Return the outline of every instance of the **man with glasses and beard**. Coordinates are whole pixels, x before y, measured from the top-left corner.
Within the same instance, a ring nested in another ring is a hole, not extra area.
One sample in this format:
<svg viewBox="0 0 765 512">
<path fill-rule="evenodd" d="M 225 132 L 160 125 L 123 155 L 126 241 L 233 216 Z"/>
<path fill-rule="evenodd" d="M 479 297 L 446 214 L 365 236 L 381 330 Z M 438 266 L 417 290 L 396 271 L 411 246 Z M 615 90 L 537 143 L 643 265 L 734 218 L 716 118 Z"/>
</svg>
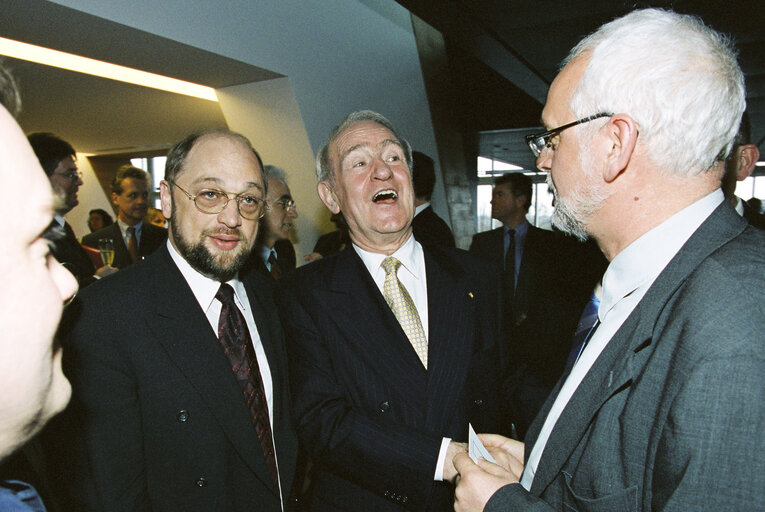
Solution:
<svg viewBox="0 0 765 512">
<path fill-rule="evenodd" d="M 297 443 L 291 422 L 283 338 L 268 279 L 253 273 L 239 280 L 239 270 L 249 256 L 265 208 L 266 187 L 260 159 L 245 137 L 228 131 L 189 136 L 170 150 L 160 188 L 163 215 L 170 221 L 167 246 L 106 280 L 94 284 L 79 300 L 80 317 L 69 340 L 65 364 L 74 385 L 74 413 L 78 427 L 74 477 L 86 510 L 132 511 L 155 510 L 209 511 L 286 510 L 293 477 Z"/>
<path fill-rule="evenodd" d="M 605 25 L 577 45 L 551 85 L 541 117 L 548 131 L 526 137 L 538 165 L 554 184 L 556 200 L 553 221 L 563 231 L 594 238 L 610 263 L 603 277 L 602 299 L 589 327 L 573 339 L 570 369 L 560 380 L 530 428 L 523 443 L 496 436 L 482 436 L 500 465 L 456 455 L 454 464 L 459 474 L 455 511 L 675 511 L 764 510 L 765 392 L 765 233 L 748 225 L 724 197 L 720 181 L 745 108 L 744 78 L 729 40 L 693 17 L 656 9 L 638 10 Z"/>
</svg>

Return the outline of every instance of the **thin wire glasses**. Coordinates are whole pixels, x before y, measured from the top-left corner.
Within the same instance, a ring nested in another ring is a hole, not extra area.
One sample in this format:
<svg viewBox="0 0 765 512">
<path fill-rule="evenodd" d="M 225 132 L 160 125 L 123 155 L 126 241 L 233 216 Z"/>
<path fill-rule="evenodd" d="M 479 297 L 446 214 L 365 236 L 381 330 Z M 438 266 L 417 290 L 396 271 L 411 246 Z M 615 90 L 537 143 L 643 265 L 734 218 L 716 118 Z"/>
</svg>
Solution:
<svg viewBox="0 0 765 512">
<path fill-rule="evenodd" d="M 540 155 L 545 149 L 552 148 L 551 140 L 553 136 L 568 128 L 594 120 L 603 117 L 609 117 L 614 114 L 602 112 L 578 120 L 544 132 L 525 136 L 525 139 L 535 157 L 539 157 Z"/>
<path fill-rule="evenodd" d="M 234 195 L 223 191 L 212 189 L 203 189 L 197 195 L 192 195 L 174 182 L 170 181 L 169 183 L 175 186 L 191 200 L 193 201 L 197 209 L 203 213 L 210 214 L 217 214 L 223 211 L 231 199 L 236 200 L 239 214 L 244 218 L 250 220 L 255 220 L 263 217 L 267 209 L 270 209 L 265 200 L 249 194 L 242 194 Z"/>
<path fill-rule="evenodd" d="M 73 169 L 62 173 L 59 173 L 60 176 L 71 181 L 76 181 L 82 178 L 83 177 L 83 173 L 77 170 Z"/>
</svg>

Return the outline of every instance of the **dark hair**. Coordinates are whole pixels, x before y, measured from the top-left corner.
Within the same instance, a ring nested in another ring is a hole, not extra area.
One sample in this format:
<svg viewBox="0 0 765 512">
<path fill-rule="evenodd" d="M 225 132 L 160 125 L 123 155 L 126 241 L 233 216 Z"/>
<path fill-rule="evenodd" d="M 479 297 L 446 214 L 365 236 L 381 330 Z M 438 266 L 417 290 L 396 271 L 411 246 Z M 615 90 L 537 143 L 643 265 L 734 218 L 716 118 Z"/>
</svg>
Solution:
<svg viewBox="0 0 765 512">
<path fill-rule="evenodd" d="M 169 182 L 173 182 L 176 176 L 182 169 L 188 154 L 200 138 L 211 135 L 222 135 L 229 136 L 238 140 L 251 150 L 256 158 L 262 171 L 264 166 L 261 158 L 257 151 L 253 148 L 249 140 L 244 136 L 236 132 L 225 130 L 214 131 L 190 134 L 171 148 L 167 155 L 164 179 Z M 264 183 L 264 188 L 268 185 Z"/>
<path fill-rule="evenodd" d="M 149 180 L 147 172 L 142 169 L 136 167 L 128 164 L 122 166 L 118 169 L 114 179 L 113 180 L 111 186 L 111 191 L 119 195 L 123 192 L 122 182 L 128 178 L 146 181 L 148 187 Z"/>
<path fill-rule="evenodd" d="M 515 197 L 524 196 L 526 197 L 525 207 L 527 211 L 531 207 L 532 191 L 532 182 L 530 178 L 521 172 L 517 172 L 513 173 L 507 173 L 495 179 L 494 184 L 495 186 L 500 185 L 509 184 L 512 193 Z"/>
<path fill-rule="evenodd" d="M 21 101 L 17 86 L 14 77 L 4 67 L 0 66 L 0 104 L 16 119 L 21 109 Z"/>
<path fill-rule="evenodd" d="M 751 127 L 749 117 L 747 112 L 745 111 L 742 116 L 740 124 L 739 129 L 734 139 L 733 148 L 751 143 Z M 730 153 L 733 154 L 733 151 Z"/>
<path fill-rule="evenodd" d="M 436 178 L 434 166 L 434 161 L 428 156 L 418 151 L 412 151 L 412 178 L 415 197 L 429 201 L 435 186 Z"/>
<path fill-rule="evenodd" d="M 47 176 L 51 176 L 53 172 L 62 160 L 68 157 L 74 157 L 76 153 L 73 147 L 67 142 L 51 133 L 45 132 L 30 133 L 27 138 Z"/>
<path fill-rule="evenodd" d="M 105 227 L 110 225 L 113 224 L 113 220 L 110 214 L 105 211 L 106 210 L 100 209 L 94 209 L 90 210 L 89 215 L 91 215 L 95 213 L 100 215 L 102 218 L 103 222 L 103 226 Z"/>
</svg>

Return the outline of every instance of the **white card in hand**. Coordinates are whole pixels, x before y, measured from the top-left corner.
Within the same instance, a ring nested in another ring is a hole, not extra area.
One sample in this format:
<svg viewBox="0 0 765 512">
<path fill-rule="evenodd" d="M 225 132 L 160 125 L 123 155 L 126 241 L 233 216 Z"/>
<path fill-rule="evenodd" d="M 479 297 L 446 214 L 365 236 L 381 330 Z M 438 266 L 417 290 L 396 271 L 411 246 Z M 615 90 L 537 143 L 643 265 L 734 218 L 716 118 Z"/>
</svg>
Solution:
<svg viewBox="0 0 765 512">
<path fill-rule="evenodd" d="M 481 457 L 488 461 L 496 464 L 495 459 L 490 454 L 478 437 L 471 424 L 469 424 L 468 440 L 469 450 L 469 455 L 474 462 L 478 464 L 478 457 Z"/>
</svg>

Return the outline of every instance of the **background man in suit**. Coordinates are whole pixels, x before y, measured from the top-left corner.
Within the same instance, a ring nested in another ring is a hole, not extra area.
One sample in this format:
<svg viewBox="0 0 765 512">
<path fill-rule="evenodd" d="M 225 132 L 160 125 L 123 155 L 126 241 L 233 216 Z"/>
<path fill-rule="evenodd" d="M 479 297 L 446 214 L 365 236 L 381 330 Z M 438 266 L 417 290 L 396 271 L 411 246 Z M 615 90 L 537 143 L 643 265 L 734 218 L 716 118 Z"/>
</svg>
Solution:
<svg viewBox="0 0 765 512">
<path fill-rule="evenodd" d="M 0 419 L 0 511 L 45 511 L 35 488 L 9 465 L 9 460 L 20 453 L 26 443 L 41 430 L 47 421 L 66 406 L 72 390 L 61 368 L 62 349 L 54 337 L 63 308 L 63 303 L 77 291 L 76 279 L 49 253 L 49 241 L 42 238 L 52 220 L 54 200 L 50 184 L 28 142 L 12 115 L 20 110 L 20 101 L 12 77 L 0 66 L 0 151 L 4 157 L 0 161 L 0 176 L 9 193 L 4 199 L 4 207 L 15 214 L 13 220 L 0 224 L 0 237 L 3 241 L 3 249 L 0 253 L 0 271 L 4 277 L 0 292 Z"/>
<path fill-rule="evenodd" d="M 503 324 L 508 353 L 508 371 L 512 374 L 506 383 L 509 400 L 507 413 L 515 428 L 518 439 L 522 439 L 529 425 L 536 415 L 560 376 L 570 349 L 570 339 L 585 304 L 605 268 L 602 256 L 584 244 L 548 230 L 537 228 L 529 223 L 526 216 L 532 203 L 532 180 L 522 173 L 510 173 L 497 178 L 492 193 L 492 217 L 503 223 L 503 227 L 474 235 L 470 251 L 493 263 L 495 277 L 503 276 Z M 507 254 L 512 246 L 514 252 Z"/>
<path fill-rule="evenodd" d="M 454 461 L 461 475 L 455 503 L 457 511 L 554 510 L 755 510 L 765 509 L 763 461 L 765 416 L 765 350 L 762 341 L 765 323 L 765 235 L 736 214 L 719 189 L 725 162 L 745 107 L 744 78 L 728 40 L 689 16 L 651 9 L 636 11 L 603 26 L 574 49 L 550 89 L 541 119 L 549 131 L 528 137 L 539 168 L 545 170 L 556 192 L 555 224 L 565 230 L 593 236 L 610 262 L 603 279 L 603 293 L 595 326 L 570 374 L 560 382 L 529 430 L 525 445 L 498 437 L 485 437 L 506 467 L 483 462 L 479 466 L 461 455 Z"/>
<path fill-rule="evenodd" d="M 283 280 L 277 296 L 288 340 L 294 410 L 299 436 L 313 456 L 315 466 L 311 510 L 441 511 L 451 509 L 453 487 L 442 481 L 452 481 L 455 471 L 450 462 L 457 451 L 465 450 L 468 424 L 500 426 L 497 420 L 501 367 L 498 287 L 482 273 L 480 261 L 457 249 L 423 247 L 411 236 L 414 201 L 411 179 L 411 150 L 385 117 L 367 110 L 350 114 L 330 135 L 330 141 L 317 155 L 318 196 L 332 213 L 344 213 L 353 246 L 301 268 Z"/>
<path fill-rule="evenodd" d="M 293 245 L 289 239 L 290 232 L 293 226 L 293 222 L 298 216 L 296 206 L 286 181 L 286 172 L 277 166 L 267 165 L 263 169 L 268 188 L 267 201 L 269 208 L 264 215 L 261 228 L 256 241 L 255 247 L 245 268 L 252 268 L 275 279 L 279 279 L 282 275 L 293 271 L 296 266 L 296 257 Z"/>
<path fill-rule="evenodd" d="M 285 349 L 268 279 L 254 273 L 240 280 L 237 273 L 250 254 L 265 205 L 265 187 L 260 160 L 246 138 L 228 131 L 189 136 L 170 150 L 160 190 L 163 214 L 169 219 L 169 242 L 149 257 L 101 282 L 81 296 L 80 318 L 68 343 L 65 364 L 73 384 L 78 438 L 74 479 L 87 510 L 134 511 L 148 510 L 225 511 L 280 511 L 287 503 L 293 477 L 297 443 L 291 423 Z"/>
<path fill-rule="evenodd" d="M 104 276 L 114 272 L 113 268 L 106 266 L 96 270 L 90 258 L 80 244 L 70 225 L 64 220 L 64 215 L 80 203 L 77 196 L 79 188 L 83 183 L 81 174 L 78 170 L 75 160 L 76 153 L 71 144 L 50 133 L 38 132 L 29 135 L 28 140 L 50 182 L 54 196 L 54 218 L 48 229 L 63 230 L 63 236 L 55 235 L 58 241 L 53 248 L 54 256 L 76 277 L 81 288 L 90 284 L 96 280 L 95 275 Z"/>
<path fill-rule="evenodd" d="M 435 213 L 430 205 L 430 201 L 436 181 L 436 177 L 433 160 L 422 152 L 412 151 L 412 179 L 415 197 L 415 215 L 412 223 L 412 227 L 415 238 L 424 245 L 441 245 L 451 247 L 455 247 L 454 237 L 446 222 Z"/>
<path fill-rule="evenodd" d="M 760 156 L 759 150 L 755 144 L 751 143 L 751 129 L 748 115 L 745 111 L 731 152 L 726 161 L 726 170 L 723 180 L 722 188 L 725 195 L 739 214 L 745 217 L 749 223 L 760 229 L 765 229 L 765 215 L 753 209 L 744 201 L 736 195 L 736 182 L 744 180 L 751 175 Z"/>
<path fill-rule="evenodd" d="M 121 269 L 152 253 L 163 244 L 167 238 L 167 230 L 143 221 L 148 209 L 148 197 L 149 177 L 146 171 L 130 165 L 125 165 L 119 168 L 112 183 L 112 202 L 117 210 L 117 222 L 83 237 L 83 245 L 97 249 L 99 248 L 98 241 L 105 238 L 113 241 L 115 254 L 112 266 Z"/>
</svg>

